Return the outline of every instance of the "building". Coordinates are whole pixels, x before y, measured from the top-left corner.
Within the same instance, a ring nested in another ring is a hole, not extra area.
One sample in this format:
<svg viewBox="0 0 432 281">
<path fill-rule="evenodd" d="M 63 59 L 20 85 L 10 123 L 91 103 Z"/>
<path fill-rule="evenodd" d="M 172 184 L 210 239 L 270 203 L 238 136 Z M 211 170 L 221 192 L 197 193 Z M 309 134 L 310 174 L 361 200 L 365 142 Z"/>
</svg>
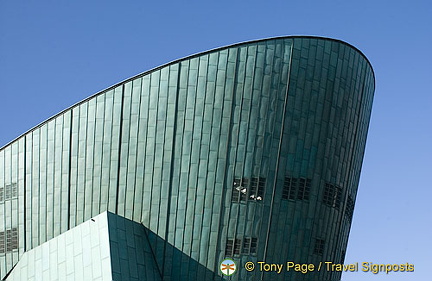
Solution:
<svg viewBox="0 0 432 281">
<path fill-rule="evenodd" d="M 374 75 L 370 64 L 363 54 L 347 43 L 327 38 L 293 36 L 247 42 L 205 52 L 169 63 L 115 85 L 69 108 L 32 129 L 0 150 L 0 277 L 9 280 L 223 280 L 340 280 L 340 273 L 322 271 L 305 274 L 297 272 L 276 273 L 244 270 L 243 266 L 246 261 L 317 263 L 321 261 L 341 262 L 344 258 L 361 169 L 374 91 Z M 231 257 L 239 267 L 235 274 L 224 278 L 219 268 L 224 257 Z"/>
</svg>

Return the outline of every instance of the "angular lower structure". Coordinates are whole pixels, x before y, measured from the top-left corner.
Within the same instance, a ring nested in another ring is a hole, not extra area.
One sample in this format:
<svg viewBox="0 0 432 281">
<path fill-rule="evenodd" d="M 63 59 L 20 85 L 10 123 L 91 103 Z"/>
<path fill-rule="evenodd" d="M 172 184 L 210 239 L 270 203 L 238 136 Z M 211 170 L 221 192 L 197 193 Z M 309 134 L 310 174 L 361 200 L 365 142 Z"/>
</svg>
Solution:
<svg viewBox="0 0 432 281">
<path fill-rule="evenodd" d="M 278 274 L 244 270 L 245 262 L 285 263 L 289 261 L 317 264 L 322 261 L 342 262 L 344 258 L 364 152 L 374 90 L 374 75 L 370 64 L 361 52 L 344 42 L 326 38 L 295 36 L 247 42 L 205 52 L 164 65 L 117 84 L 69 108 L 29 131 L 0 150 L 0 277 L 9 280 L 45 276 L 44 280 L 222 280 L 340 280 L 340 273 L 322 271 L 305 274 L 289 272 Z M 228 256 L 239 265 L 235 274 L 225 277 L 220 270 L 220 264 Z M 56 272 L 62 265 L 78 271 L 81 264 L 90 271 L 68 272 L 66 279 Z M 72 258 L 69 248 L 67 237 L 77 244 Z M 43 264 L 43 273 L 35 271 L 38 264 Z M 41 259 L 41 252 L 49 261 Z"/>
<path fill-rule="evenodd" d="M 144 280 L 162 281 L 158 267 L 154 259 L 148 237 L 148 230 L 141 224 L 131 221 L 108 212 L 105 212 L 75 227 L 24 253 L 17 264 L 5 280 L 12 281 L 47 280 L 98 280 L 102 281 L 123 280 L 137 281 Z"/>
</svg>

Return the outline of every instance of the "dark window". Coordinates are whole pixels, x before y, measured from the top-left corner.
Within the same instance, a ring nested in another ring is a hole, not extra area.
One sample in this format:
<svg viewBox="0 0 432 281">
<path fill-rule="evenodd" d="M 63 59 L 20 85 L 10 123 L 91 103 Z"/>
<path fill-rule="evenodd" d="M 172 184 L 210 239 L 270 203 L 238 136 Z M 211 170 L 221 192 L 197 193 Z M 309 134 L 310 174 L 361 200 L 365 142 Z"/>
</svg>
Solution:
<svg viewBox="0 0 432 281">
<path fill-rule="evenodd" d="M 233 249 L 234 243 L 234 239 L 228 239 L 226 243 L 225 254 L 225 256 L 230 257 L 233 255 Z"/>
<path fill-rule="evenodd" d="M 0 202 L 2 201 L 9 200 L 15 198 L 17 198 L 18 194 L 17 185 L 16 183 L 12 183 L 0 188 Z"/>
<path fill-rule="evenodd" d="M 265 185 L 266 179 L 262 177 L 254 177 L 252 178 L 251 179 L 251 183 L 249 196 L 249 200 L 254 200 L 259 201 L 263 200 L 264 193 L 265 189 Z"/>
<path fill-rule="evenodd" d="M 18 190 L 17 185 L 16 183 L 12 183 L 12 188 L 11 186 L 12 192 L 12 196 L 13 198 L 17 198 L 18 196 Z"/>
<path fill-rule="evenodd" d="M 225 250 L 225 255 L 226 257 L 230 257 L 239 256 L 240 254 L 247 255 L 256 255 L 257 251 L 257 245 L 258 239 L 253 237 L 245 237 L 242 239 L 227 239 Z"/>
<path fill-rule="evenodd" d="M 233 187 L 231 201 L 234 202 L 239 202 L 240 198 L 240 192 L 234 188 Z"/>
<path fill-rule="evenodd" d="M 9 185 L 8 184 L 5 188 L 4 195 L 5 200 L 7 200 L 11 198 L 12 197 L 11 190 Z"/>
<path fill-rule="evenodd" d="M 325 252 L 324 251 L 325 241 L 322 239 L 315 239 L 314 254 L 321 255 Z"/>
<path fill-rule="evenodd" d="M 240 255 L 241 246 L 242 242 L 241 244 L 241 239 L 235 239 L 234 244 L 233 254 L 236 255 L 234 256 Z"/>
<path fill-rule="evenodd" d="M 335 186 L 335 194 L 336 194 L 334 202 L 334 207 L 338 209 L 340 208 L 340 206 L 342 198 L 342 189 L 338 187 Z"/>
<path fill-rule="evenodd" d="M 241 249 L 242 243 L 241 239 L 228 239 L 226 243 L 225 254 L 225 256 L 230 257 L 236 256 L 240 255 L 240 251 Z"/>
<path fill-rule="evenodd" d="M 0 254 L 4 254 L 4 253 L 13 251 L 14 250 L 18 249 L 18 232 L 17 228 L 11 228 L 13 229 L 9 229 L 4 232 L 0 232 Z"/>
<path fill-rule="evenodd" d="M 299 200 L 309 200 L 310 196 L 311 183 L 311 179 L 303 178 L 299 178 L 285 177 L 283 189 L 282 194 L 282 199 Z"/>
<path fill-rule="evenodd" d="M 323 203 L 330 206 L 333 204 L 333 200 L 334 194 L 333 195 L 334 189 L 333 190 L 332 185 L 326 183 L 325 186 L 323 197 Z"/>
<path fill-rule="evenodd" d="M 231 201 L 234 202 L 246 201 L 247 200 L 248 188 L 248 180 L 245 178 L 235 178 L 233 184 L 232 197 Z"/>
<path fill-rule="evenodd" d="M 255 255 L 257 252 L 257 238 L 251 237 L 246 237 L 243 239 L 243 243 L 242 254 L 251 255 Z"/>
<path fill-rule="evenodd" d="M 235 178 L 233 184 L 232 194 L 231 201 L 239 203 L 239 202 L 244 201 L 250 200 L 259 201 L 263 200 L 265 189 L 266 179 L 262 177 L 254 177 L 249 180 L 248 178 Z"/>
<path fill-rule="evenodd" d="M 243 239 L 242 255 L 243 254 L 244 254 L 248 255 L 250 252 L 251 242 L 251 238 L 246 237 L 246 238 Z"/>
<path fill-rule="evenodd" d="M 349 196 L 348 197 L 345 210 L 345 215 L 348 219 L 351 222 L 353 215 L 354 207 L 354 203 L 353 199 Z"/>
<path fill-rule="evenodd" d="M 342 190 L 341 188 L 331 184 L 327 183 L 326 182 L 323 197 L 323 203 L 331 207 L 333 207 L 339 209 L 341 202 L 342 194 Z"/>
<path fill-rule="evenodd" d="M 282 199 L 289 199 L 294 200 L 296 196 L 296 192 L 297 184 L 296 185 L 297 180 L 296 178 L 286 177 L 285 178 L 282 195 Z"/>
<path fill-rule="evenodd" d="M 4 254 L 6 252 L 5 249 L 5 232 L 0 232 L 0 254 Z"/>
<path fill-rule="evenodd" d="M 253 255 L 257 254 L 258 239 L 256 238 L 251 238 L 250 254 L 254 254 Z"/>
<path fill-rule="evenodd" d="M 297 196 L 297 199 L 302 200 L 309 200 L 310 191 L 311 181 L 310 179 L 300 178 L 299 180 L 299 184 Z"/>
<path fill-rule="evenodd" d="M 235 178 L 234 181 L 233 186 L 235 187 L 239 187 L 241 184 L 241 179 L 237 178 Z"/>
</svg>

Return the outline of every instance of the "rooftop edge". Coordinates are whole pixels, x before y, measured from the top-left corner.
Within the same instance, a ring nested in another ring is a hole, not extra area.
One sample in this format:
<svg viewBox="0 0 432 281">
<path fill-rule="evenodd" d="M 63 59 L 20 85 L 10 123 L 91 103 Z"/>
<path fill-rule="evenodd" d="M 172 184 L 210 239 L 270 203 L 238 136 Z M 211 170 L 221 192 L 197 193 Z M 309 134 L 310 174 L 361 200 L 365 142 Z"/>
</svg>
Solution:
<svg viewBox="0 0 432 281">
<path fill-rule="evenodd" d="M 41 127 L 45 124 L 71 109 L 82 104 L 99 95 L 105 92 L 113 89 L 123 84 L 131 81 L 163 68 L 173 64 L 200 56 L 230 48 L 231 48 L 246 44 L 250 44 L 273 40 L 302 38 L 307 39 L 321 39 L 325 41 L 330 41 L 337 42 L 341 44 L 345 45 L 353 49 L 357 52 L 364 58 L 371 68 L 374 79 L 374 86 L 375 84 L 375 74 L 371 63 L 364 53 L 354 46 L 346 42 L 339 39 L 318 36 L 306 35 L 293 35 L 289 36 L 278 36 L 259 39 L 243 41 L 224 46 L 218 47 L 205 51 L 196 53 L 168 62 L 145 71 L 128 78 L 99 91 L 80 101 L 79 101 L 56 114 L 46 119 L 23 133 L 15 138 L 4 145 L 0 147 L 0 151 L 4 149 L 22 137 L 31 132 Z"/>
</svg>

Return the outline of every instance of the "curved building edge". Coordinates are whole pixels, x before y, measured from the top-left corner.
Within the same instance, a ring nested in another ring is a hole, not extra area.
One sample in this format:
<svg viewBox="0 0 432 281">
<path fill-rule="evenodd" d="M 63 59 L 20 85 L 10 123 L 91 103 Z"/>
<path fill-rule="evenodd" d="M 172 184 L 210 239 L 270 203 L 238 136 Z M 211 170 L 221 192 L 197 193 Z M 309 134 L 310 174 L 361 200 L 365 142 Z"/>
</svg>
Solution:
<svg viewBox="0 0 432 281">
<path fill-rule="evenodd" d="M 108 87 L 97 92 L 73 104 L 65 109 L 42 121 L 28 130 L 22 134 L 16 137 L 12 140 L 8 142 L 0 148 L 0 151 L 14 142 L 25 135 L 42 126 L 65 112 L 74 108 L 91 99 L 96 97 L 101 94 L 105 92 L 113 89 L 121 85 L 173 64 L 174 64 L 200 56 L 219 51 L 229 48 L 234 47 L 245 44 L 249 44 L 272 40 L 283 39 L 308 38 L 313 39 L 319 39 L 331 41 L 340 43 L 348 46 L 356 51 L 366 60 L 369 65 L 373 75 L 374 79 L 374 86 L 375 84 L 375 75 L 374 70 L 371 63 L 365 54 L 353 45 L 347 42 L 340 39 L 336 39 L 328 37 L 308 35 L 293 35 L 289 36 L 279 36 L 263 38 L 243 41 L 219 47 L 214 48 L 206 51 L 196 53 L 177 59 L 171 61 L 155 67 L 125 79 Z"/>
</svg>

